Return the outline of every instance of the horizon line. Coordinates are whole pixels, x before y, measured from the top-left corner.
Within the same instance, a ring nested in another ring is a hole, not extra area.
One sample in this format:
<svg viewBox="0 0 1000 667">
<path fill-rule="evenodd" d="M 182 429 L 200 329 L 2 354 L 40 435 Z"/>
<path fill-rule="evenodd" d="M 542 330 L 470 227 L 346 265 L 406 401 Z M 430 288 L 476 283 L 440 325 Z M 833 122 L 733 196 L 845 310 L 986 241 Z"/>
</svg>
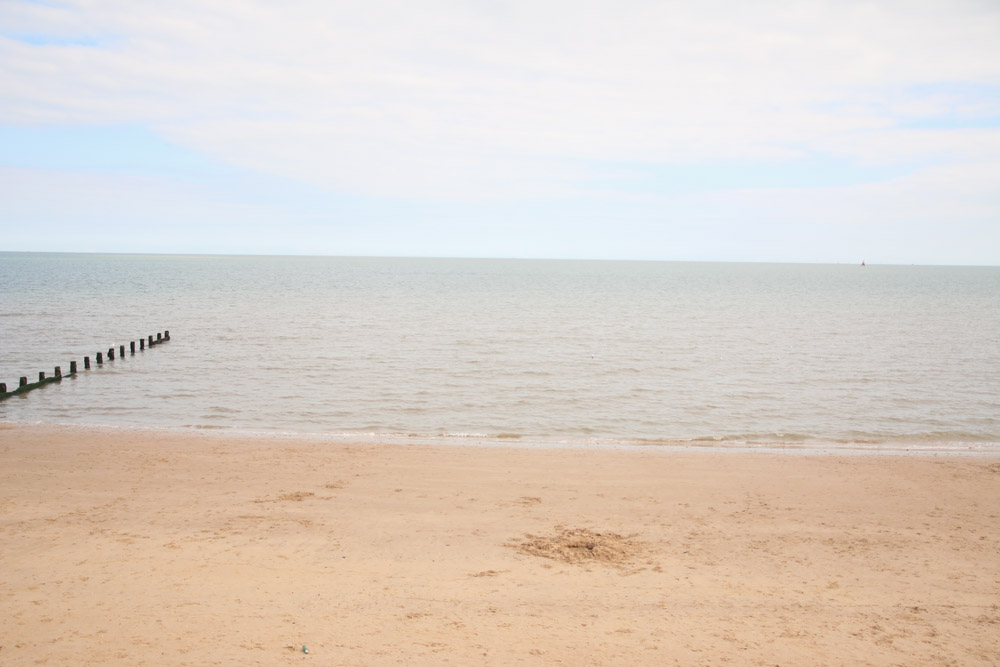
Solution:
<svg viewBox="0 0 1000 667">
<path fill-rule="evenodd" d="M 0 255 L 104 255 L 128 257 L 185 257 L 282 258 L 325 259 L 392 259 L 478 261 L 551 261 L 582 262 L 619 262 L 713 264 L 749 264 L 855 266 L 859 267 L 886 266 L 956 267 L 971 268 L 999 268 L 1000 264 L 938 264 L 887 262 L 871 262 L 867 260 L 841 261 L 754 260 L 682 259 L 559 257 L 479 256 L 439 255 L 334 255 L 297 253 L 284 253 L 268 254 L 264 253 L 216 252 L 138 252 L 116 251 L 78 251 L 0 250 Z"/>
</svg>

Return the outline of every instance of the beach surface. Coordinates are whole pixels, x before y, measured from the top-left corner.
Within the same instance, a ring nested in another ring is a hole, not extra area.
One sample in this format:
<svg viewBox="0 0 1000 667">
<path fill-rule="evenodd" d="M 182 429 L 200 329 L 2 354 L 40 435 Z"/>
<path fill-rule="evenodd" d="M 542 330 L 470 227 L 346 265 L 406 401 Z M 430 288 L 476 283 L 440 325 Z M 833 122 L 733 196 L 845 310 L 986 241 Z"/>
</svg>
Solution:
<svg viewBox="0 0 1000 667">
<path fill-rule="evenodd" d="M 383 665 L 673 665 L 992 665 L 1000 663 L 1000 457 L 781 454 L 698 448 L 690 451 L 409 445 L 0 424 L 0 665 Z"/>
</svg>

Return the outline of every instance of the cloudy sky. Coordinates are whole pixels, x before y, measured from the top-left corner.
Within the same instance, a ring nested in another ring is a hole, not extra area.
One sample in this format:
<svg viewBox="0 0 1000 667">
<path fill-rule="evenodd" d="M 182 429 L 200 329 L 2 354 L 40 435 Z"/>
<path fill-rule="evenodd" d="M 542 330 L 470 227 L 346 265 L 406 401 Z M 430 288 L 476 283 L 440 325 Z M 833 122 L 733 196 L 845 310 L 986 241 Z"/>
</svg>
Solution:
<svg viewBox="0 0 1000 667">
<path fill-rule="evenodd" d="M 0 250 L 591 258 L 957 264 L 1000 264 L 1000 3 L 995 0 L 776 2 L 570 1 L 196 0 L 0 0 Z"/>
</svg>

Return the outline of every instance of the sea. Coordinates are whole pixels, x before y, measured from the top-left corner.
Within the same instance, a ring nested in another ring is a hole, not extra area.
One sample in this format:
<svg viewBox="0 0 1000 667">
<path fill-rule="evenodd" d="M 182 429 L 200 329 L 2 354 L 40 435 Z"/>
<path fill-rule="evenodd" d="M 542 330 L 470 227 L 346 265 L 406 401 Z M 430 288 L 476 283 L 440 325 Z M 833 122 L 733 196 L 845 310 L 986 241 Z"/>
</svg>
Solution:
<svg viewBox="0 0 1000 667">
<path fill-rule="evenodd" d="M 0 422 L 57 424 L 397 442 L 561 446 L 687 447 L 1000 453 L 1000 267 L 907 266 L 482 259 L 66 254 L 2 252 L 0 256 L 0 380 L 12 391 L 20 379 L 78 363 L 78 374 L 0 401 Z M 170 342 L 129 354 L 129 343 L 169 330 Z M 125 344 L 126 355 L 96 366 L 96 354 Z"/>
</svg>

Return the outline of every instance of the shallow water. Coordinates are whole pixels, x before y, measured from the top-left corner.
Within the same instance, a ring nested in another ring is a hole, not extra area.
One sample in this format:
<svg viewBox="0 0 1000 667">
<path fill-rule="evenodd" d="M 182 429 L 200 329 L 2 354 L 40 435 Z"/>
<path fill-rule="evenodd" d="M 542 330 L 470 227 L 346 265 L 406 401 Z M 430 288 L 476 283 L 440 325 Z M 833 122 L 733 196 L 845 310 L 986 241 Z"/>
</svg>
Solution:
<svg viewBox="0 0 1000 667">
<path fill-rule="evenodd" d="M 432 439 L 498 438 L 508 442 L 626 443 L 877 448 L 890 441 L 918 448 L 1000 450 L 1000 268 L 491 260 L 92 255 L 0 253 L 0 379 L 13 389 L 19 379 L 78 359 L 168 329 L 172 342 L 0 402 L 0 420 Z"/>
</svg>

